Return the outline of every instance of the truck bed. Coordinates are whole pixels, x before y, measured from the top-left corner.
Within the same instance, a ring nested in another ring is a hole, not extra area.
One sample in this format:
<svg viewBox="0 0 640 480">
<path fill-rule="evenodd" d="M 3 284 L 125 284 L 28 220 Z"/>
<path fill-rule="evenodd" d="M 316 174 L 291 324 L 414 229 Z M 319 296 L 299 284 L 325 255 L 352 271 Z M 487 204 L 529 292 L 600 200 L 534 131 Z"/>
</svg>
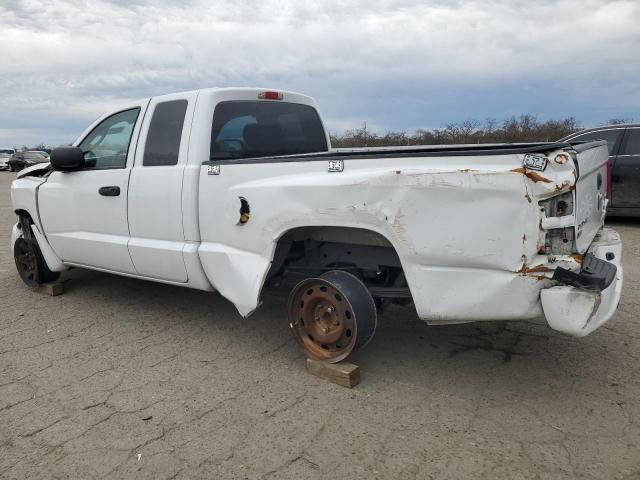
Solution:
<svg viewBox="0 0 640 480">
<path fill-rule="evenodd" d="M 245 158 L 220 159 L 205 161 L 204 164 L 264 163 L 309 161 L 384 158 L 415 157 L 467 156 L 503 155 L 534 153 L 544 152 L 568 148 L 573 148 L 569 142 L 534 142 L 532 143 L 483 144 L 436 145 L 430 146 L 382 147 L 338 148 L 325 152 L 297 155 Z"/>
</svg>

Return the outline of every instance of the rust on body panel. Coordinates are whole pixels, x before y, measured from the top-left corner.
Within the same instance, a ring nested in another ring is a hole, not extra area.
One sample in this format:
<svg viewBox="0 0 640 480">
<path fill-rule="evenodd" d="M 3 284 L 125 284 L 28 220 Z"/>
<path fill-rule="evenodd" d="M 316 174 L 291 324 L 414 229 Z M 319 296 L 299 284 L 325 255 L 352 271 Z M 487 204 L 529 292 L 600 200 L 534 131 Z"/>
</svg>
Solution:
<svg viewBox="0 0 640 480">
<path fill-rule="evenodd" d="M 574 253 L 569 256 L 574 260 L 574 261 L 580 264 L 582 263 L 583 259 L 583 255 L 578 253 Z"/>
<path fill-rule="evenodd" d="M 534 171 L 530 171 L 523 167 L 519 167 L 509 171 L 516 173 L 520 173 L 526 176 L 534 182 L 552 183 L 552 181 L 545 177 Z"/>
<path fill-rule="evenodd" d="M 528 259 L 526 255 L 522 255 L 522 266 L 515 273 L 520 273 L 526 275 L 533 273 L 545 273 L 554 271 L 553 269 L 543 264 L 541 264 L 531 267 L 528 266 Z M 523 236 L 523 242 L 525 239 Z"/>
<path fill-rule="evenodd" d="M 543 273 L 555 271 L 553 269 L 546 266 L 542 264 L 531 267 L 526 266 L 528 265 L 523 265 L 520 270 L 517 271 L 520 273 L 528 274 L 531 273 Z"/>
</svg>

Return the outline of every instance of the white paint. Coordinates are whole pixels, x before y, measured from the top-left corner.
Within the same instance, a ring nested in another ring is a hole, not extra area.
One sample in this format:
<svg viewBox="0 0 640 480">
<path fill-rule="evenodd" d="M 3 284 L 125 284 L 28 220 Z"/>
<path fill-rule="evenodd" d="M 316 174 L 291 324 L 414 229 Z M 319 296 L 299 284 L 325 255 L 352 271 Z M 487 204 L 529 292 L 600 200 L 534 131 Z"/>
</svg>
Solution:
<svg viewBox="0 0 640 480">
<path fill-rule="evenodd" d="M 186 282 L 188 278 L 182 253 L 185 243 L 185 237 L 183 227 L 183 211 L 182 198 L 184 173 L 188 157 L 191 122 L 198 92 L 188 92 L 153 98 L 149 103 L 145 120 L 140 131 L 140 136 L 136 150 L 134 166 L 131 171 L 128 193 L 128 218 L 130 233 L 129 252 L 137 273 L 144 276 L 179 282 Z M 176 165 L 162 166 L 143 166 L 148 131 L 152 117 L 158 104 L 176 100 L 187 100 L 188 102 L 181 136 L 179 153 Z M 196 205 L 190 205 L 188 210 L 194 209 Z"/>
<path fill-rule="evenodd" d="M 345 158 L 342 172 L 329 172 L 327 160 L 253 164 L 223 164 L 218 175 L 211 175 L 201 161 L 208 160 L 213 111 L 218 101 L 255 100 L 260 89 L 209 89 L 140 101 L 140 107 L 182 97 L 189 101 L 178 165 L 171 167 L 142 167 L 143 146 L 151 115 L 135 126 L 140 138 L 137 148 L 131 147 L 125 170 L 62 173 L 54 172 L 40 189 L 39 210 L 35 209 L 35 187 L 43 180 L 26 176 L 13 184 L 12 192 L 14 208 L 23 208 L 42 218 L 47 241 L 65 265 L 74 265 L 203 290 L 218 290 L 246 317 L 258 307 L 260 294 L 280 236 L 298 227 L 345 227 L 365 229 L 383 235 L 395 249 L 401 261 L 419 317 L 430 323 L 455 323 L 478 320 L 532 318 L 545 314 L 551 327 L 575 335 L 587 334 L 607 320 L 615 311 L 622 282 L 622 269 L 613 285 L 599 295 L 553 284 L 550 278 L 554 267 L 579 269 L 579 264 L 569 256 L 548 257 L 538 253 L 544 245 L 545 228 L 571 228 L 583 221 L 580 244 L 601 258 L 609 251 L 615 251 L 618 264 L 621 251 L 619 236 L 605 230 L 591 243 L 602 224 L 604 212 L 599 207 L 594 185 L 607 155 L 601 146 L 578 154 L 581 176 L 577 184 L 575 166 L 570 158 L 564 163 L 549 161 L 545 170 L 526 177 L 522 168 L 524 154 L 353 159 Z M 570 191 L 578 191 L 577 213 L 557 218 L 545 218 L 537 202 Z M 98 197 L 98 185 L 121 184 L 122 197 Z M 252 207 L 249 223 L 239 224 L 239 197 L 244 197 Z M 316 106 L 312 98 L 284 91 L 284 100 Z M 549 159 L 560 152 L 548 152 Z"/>
<path fill-rule="evenodd" d="M 586 252 L 604 220 L 606 213 L 605 195 L 607 181 L 606 162 L 602 161 L 605 150 L 608 156 L 608 148 L 605 141 L 600 148 L 593 148 L 579 153 L 580 168 L 576 188 L 575 202 L 576 208 L 576 245 L 580 253 Z M 597 187 L 600 182 L 600 188 Z"/>
<path fill-rule="evenodd" d="M 607 253 L 612 253 L 615 257 L 609 261 L 617 266 L 616 278 L 608 288 L 600 292 L 581 291 L 573 287 L 563 286 L 554 287 L 541 291 L 541 300 L 546 318 L 551 328 L 574 336 L 581 337 L 589 334 L 606 322 L 614 314 L 620 299 L 623 280 L 623 269 L 621 263 L 621 257 L 622 253 L 620 236 L 612 229 L 606 228 L 601 230 L 588 251 L 600 259 L 606 259 Z"/>
<path fill-rule="evenodd" d="M 53 249 L 64 262 L 112 270 L 124 273 L 136 273 L 127 245 L 130 236 L 127 218 L 127 195 L 130 171 L 134 160 L 135 145 L 131 145 L 128 152 L 125 168 L 94 170 L 89 169 L 71 172 L 53 171 L 38 190 L 38 212 L 47 239 Z M 141 109 L 132 134 L 133 140 L 138 137 L 148 99 L 122 106 L 118 111 L 137 107 Z M 119 186 L 121 195 L 110 197 L 101 196 L 98 192 L 102 186 Z M 111 114 L 106 114 L 100 118 L 83 133 L 73 145 L 77 145 L 103 120 Z"/>
<path fill-rule="evenodd" d="M 46 264 L 51 271 L 56 272 L 61 272 L 68 269 L 53 250 L 35 224 L 31 224 L 31 229 L 41 251 Z"/>
</svg>

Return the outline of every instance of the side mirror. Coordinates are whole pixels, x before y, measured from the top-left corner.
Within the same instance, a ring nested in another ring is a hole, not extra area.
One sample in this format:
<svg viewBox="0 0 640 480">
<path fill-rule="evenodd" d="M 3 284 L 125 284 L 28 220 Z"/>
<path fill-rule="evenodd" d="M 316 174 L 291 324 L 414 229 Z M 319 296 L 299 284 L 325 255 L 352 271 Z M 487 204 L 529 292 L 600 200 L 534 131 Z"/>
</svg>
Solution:
<svg viewBox="0 0 640 480">
<path fill-rule="evenodd" d="M 53 170 L 68 171 L 75 170 L 83 167 L 85 163 L 83 151 L 80 148 L 71 146 L 66 146 L 64 147 L 58 147 L 53 149 L 50 155 L 50 162 Z"/>
</svg>

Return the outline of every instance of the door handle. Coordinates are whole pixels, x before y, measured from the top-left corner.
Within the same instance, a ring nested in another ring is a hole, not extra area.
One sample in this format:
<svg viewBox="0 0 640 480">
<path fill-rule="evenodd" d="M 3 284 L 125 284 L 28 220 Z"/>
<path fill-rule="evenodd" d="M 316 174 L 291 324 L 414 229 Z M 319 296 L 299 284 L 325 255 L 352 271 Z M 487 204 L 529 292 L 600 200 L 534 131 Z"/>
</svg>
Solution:
<svg viewBox="0 0 640 480">
<path fill-rule="evenodd" d="M 116 186 L 104 186 L 99 189 L 99 194 L 103 196 L 119 196 L 120 194 L 120 187 Z"/>
</svg>

